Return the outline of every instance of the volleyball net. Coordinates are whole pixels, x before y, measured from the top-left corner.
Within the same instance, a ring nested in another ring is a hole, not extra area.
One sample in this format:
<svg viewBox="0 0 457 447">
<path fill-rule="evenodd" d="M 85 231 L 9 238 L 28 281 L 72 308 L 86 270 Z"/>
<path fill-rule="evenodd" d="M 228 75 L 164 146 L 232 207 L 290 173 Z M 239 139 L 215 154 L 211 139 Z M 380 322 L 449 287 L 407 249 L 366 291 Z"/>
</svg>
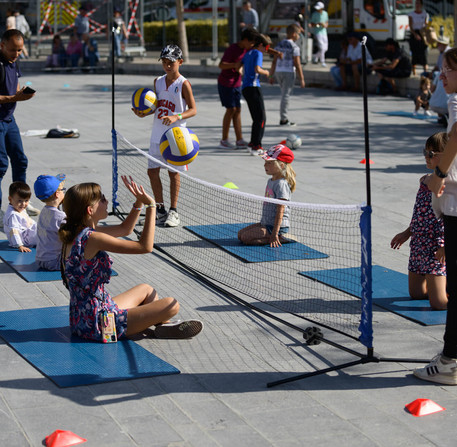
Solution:
<svg viewBox="0 0 457 447">
<path fill-rule="evenodd" d="M 278 248 L 243 246 L 237 239 L 238 230 L 252 223 L 260 222 L 264 201 L 284 205 L 284 201 L 269 199 L 220 186 L 181 173 L 181 184 L 178 207 L 181 224 L 174 228 L 156 227 L 155 247 L 180 263 L 229 293 L 269 305 L 276 309 L 318 324 L 358 340 L 368 348 L 372 346 L 371 293 L 364 293 L 372 286 L 366 279 L 371 277 L 370 254 L 370 208 L 359 205 L 329 205 L 286 202 L 290 209 L 290 230 L 285 236 L 289 241 Z M 122 220 L 132 209 L 132 194 L 117 181 L 121 175 L 131 175 L 137 182 L 150 188 L 147 173 L 149 155 L 113 130 L 113 212 Z M 161 169 L 165 205 L 169 207 L 169 177 L 166 169 Z"/>
</svg>

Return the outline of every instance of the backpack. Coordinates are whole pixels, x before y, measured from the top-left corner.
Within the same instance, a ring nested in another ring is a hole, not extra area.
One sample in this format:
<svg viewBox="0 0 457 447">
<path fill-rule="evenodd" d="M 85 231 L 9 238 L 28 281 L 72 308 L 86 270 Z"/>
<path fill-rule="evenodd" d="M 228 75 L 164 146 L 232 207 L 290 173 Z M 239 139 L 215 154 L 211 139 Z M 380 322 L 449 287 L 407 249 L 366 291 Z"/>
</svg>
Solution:
<svg viewBox="0 0 457 447">
<path fill-rule="evenodd" d="M 49 130 L 45 138 L 77 138 L 79 137 L 79 133 L 69 129 L 62 129 L 54 128 Z"/>
</svg>

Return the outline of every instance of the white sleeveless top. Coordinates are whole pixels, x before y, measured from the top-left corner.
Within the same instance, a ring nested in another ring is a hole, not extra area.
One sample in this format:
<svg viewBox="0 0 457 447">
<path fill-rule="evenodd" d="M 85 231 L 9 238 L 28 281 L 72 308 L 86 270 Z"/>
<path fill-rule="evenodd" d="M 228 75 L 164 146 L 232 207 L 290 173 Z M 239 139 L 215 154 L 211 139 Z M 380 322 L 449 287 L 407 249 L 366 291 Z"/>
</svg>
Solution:
<svg viewBox="0 0 457 447">
<path fill-rule="evenodd" d="M 154 119 L 151 136 L 151 143 L 159 143 L 162 136 L 167 130 L 173 127 L 186 127 L 186 120 L 179 120 L 170 125 L 164 125 L 160 117 L 182 113 L 186 110 L 187 106 L 186 102 L 182 95 L 182 89 L 183 85 L 186 80 L 182 75 L 167 88 L 166 85 L 166 74 L 156 79 L 155 90 L 158 100 L 158 106 L 154 114 Z"/>
<path fill-rule="evenodd" d="M 438 198 L 433 193 L 432 198 L 432 207 L 439 218 L 442 214 L 450 216 L 457 216 L 457 157 L 455 157 L 448 172 L 448 176 L 445 181 L 445 187 L 443 195 Z M 447 132 L 449 133 L 454 125 L 457 121 L 457 94 L 454 93 L 449 96 L 448 105 L 448 109 L 449 115 Z"/>
</svg>

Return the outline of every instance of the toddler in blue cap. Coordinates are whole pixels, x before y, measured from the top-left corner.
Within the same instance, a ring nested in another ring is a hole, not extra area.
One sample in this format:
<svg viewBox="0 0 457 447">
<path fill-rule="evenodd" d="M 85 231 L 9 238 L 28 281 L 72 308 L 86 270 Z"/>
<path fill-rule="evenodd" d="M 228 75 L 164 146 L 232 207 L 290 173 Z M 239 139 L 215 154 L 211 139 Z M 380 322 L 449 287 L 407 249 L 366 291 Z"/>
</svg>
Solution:
<svg viewBox="0 0 457 447">
<path fill-rule="evenodd" d="M 59 209 L 59 207 L 64 198 L 65 192 L 64 183 L 66 178 L 64 174 L 59 174 L 56 176 L 44 175 L 40 175 L 34 183 L 34 189 L 36 197 L 42 201 L 45 205 L 40 214 L 37 226 L 36 261 L 39 267 L 46 270 L 55 271 L 60 269 L 61 249 L 62 245 L 58 235 L 58 231 L 62 222 L 65 220 L 66 216 L 64 212 Z"/>
</svg>

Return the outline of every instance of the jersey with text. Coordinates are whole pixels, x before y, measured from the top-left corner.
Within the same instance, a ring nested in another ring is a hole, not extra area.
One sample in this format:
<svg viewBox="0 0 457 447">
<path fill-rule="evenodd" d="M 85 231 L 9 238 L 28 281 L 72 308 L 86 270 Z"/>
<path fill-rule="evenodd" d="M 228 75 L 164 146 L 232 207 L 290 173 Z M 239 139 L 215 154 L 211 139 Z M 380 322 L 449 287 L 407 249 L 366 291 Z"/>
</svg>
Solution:
<svg viewBox="0 0 457 447">
<path fill-rule="evenodd" d="M 158 104 L 154 116 L 155 116 L 152 128 L 151 139 L 151 143 L 159 143 L 163 134 L 169 129 L 173 127 L 186 127 L 186 120 L 179 120 L 170 125 L 163 124 L 163 120 L 161 118 L 182 113 L 186 110 L 187 106 L 186 102 L 182 95 L 182 91 L 183 85 L 186 80 L 182 75 L 167 88 L 166 83 L 166 74 L 156 79 L 155 90 L 158 100 Z"/>
</svg>

